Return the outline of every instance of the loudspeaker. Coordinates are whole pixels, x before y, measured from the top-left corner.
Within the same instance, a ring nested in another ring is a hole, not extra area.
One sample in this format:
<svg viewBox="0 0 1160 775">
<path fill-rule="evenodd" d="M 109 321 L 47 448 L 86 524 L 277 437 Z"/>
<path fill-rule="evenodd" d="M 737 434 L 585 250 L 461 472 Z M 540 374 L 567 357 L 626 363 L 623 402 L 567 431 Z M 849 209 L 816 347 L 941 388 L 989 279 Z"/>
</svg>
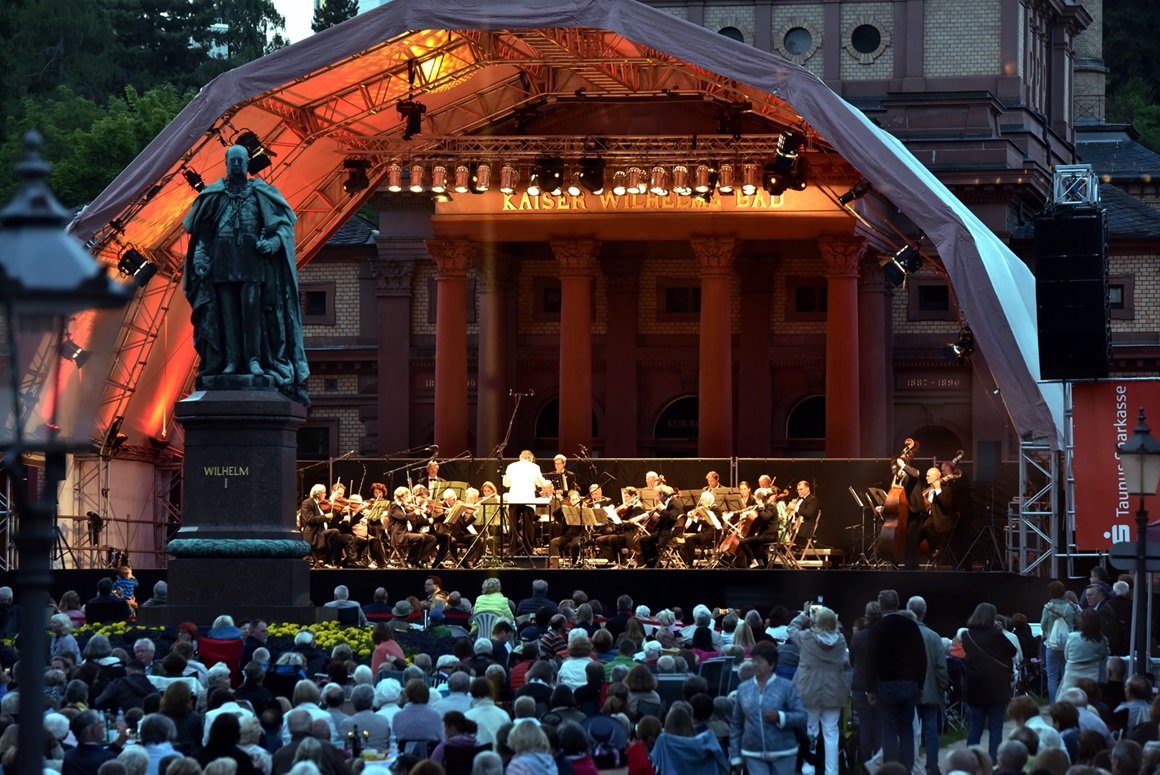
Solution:
<svg viewBox="0 0 1160 775">
<path fill-rule="evenodd" d="M 1106 229 L 1103 209 L 1088 207 L 1062 207 L 1036 218 L 1036 300 L 1039 343 L 1040 377 L 1046 380 L 1105 379 L 1109 374 L 1111 356 L 1110 311 L 1108 305 L 1108 274 L 1105 250 Z"/>
<path fill-rule="evenodd" d="M 1000 455 L 1001 443 L 997 441 L 978 440 L 975 461 L 975 482 L 996 482 Z"/>
</svg>

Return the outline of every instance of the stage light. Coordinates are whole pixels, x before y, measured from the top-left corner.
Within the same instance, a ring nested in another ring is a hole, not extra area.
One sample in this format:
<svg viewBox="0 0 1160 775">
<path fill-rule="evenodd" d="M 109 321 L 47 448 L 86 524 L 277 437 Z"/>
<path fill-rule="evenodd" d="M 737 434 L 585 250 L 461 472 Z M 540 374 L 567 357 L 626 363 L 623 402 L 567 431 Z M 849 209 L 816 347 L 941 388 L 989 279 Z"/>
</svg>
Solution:
<svg viewBox="0 0 1160 775">
<path fill-rule="evenodd" d="M 719 169 L 717 190 L 723 194 L 732 194 L 734 191 L 734 166 L 731 164 L 722 164 Z"/>
<path fill-rule="evenodd" d="M 673 166 L 672 177 L 672 190 L 680 196 L 690 196 L 692 192 L 692 188 L 689 184 L 688 166 L 681 164 Z"/>
<path fill-rule="evenodd" d="M 387 181 L 387 187 L 388 191 L 397 193 L 402 191 L 402 182 L 403 170 L 401 165 L 394 161 L 388 168 Z"/>
<path fill-rule="evenodd" d="M 188 185 L 196 191 L 201 192 L 205 187 L 204 179 L 194 170 L 186 168 L 182 171 L 182 175 L 186 181 Z"/>
<path fill-rule="evenodd" d="M 612 193 L 617 196 L 624 196 L 627 192 L 627 175 L 625 171 L 619 170 L 614 173 L 613 178 Z"/>
<path fill-rule="evenodd" d="M 129 247 L 122 252 L 118 264 L 118 271 L 125 276 L 133 278 L 138 287 L 145 287 L 149 281 L 158 271 L 157 265 L 150 262 L 136 249 Z"/>
<path fill-rule="evenodd" d="M 368 170 L 371 165 L 371 161 L 364 159 L 346 159 L 343 164 L 343 168 L 349 172 L 347 178 L 343 183 L 343 190 L 347 193 L 353 193 L 364 190 L 369 187 Z"/>
<path fill-rule="evenodd" d="M 566 190 L 569 195 L 575 197 L 580 196 L 583 192 L 581 186 L 581 173 L 578 171 L 574 171 Z"/>
<path fill-rule="evenodd" d="M 630 194 L 641 194 L 645 193 L 646 189 L 644 182 L 644 171 L 639 167 L 629 167 L 627 174 L 626 192 Z"/>
<path fill-rule="evenodd" d="M 908 244 L 899 250 L 882 265 L 885 278 L 896 287 L 904 286 L 908 276 L 921 268 L 921 257 L 917 245 Z"/>
<path fill-rule="evenodd" d="M 667 182 L 667 173 L 664 167 L 658 165 L 652 168 L 650 178 L 650 186 L 649 191 L 655 195 L 660 196 L 667 196 L 669 193 Z"/>
<path fill-rule="evenodd" d="M 505 194 L 513 194 L 519 179 L 519 172 L 512 164 L 504 164 L 501 168 L 500 191 Z"/>
<path fill-rule="evenodd" d="M 470 190 L 470 170 L 468 166 L 461 163 L 455 168 L 455 178 L 454 189 L 456 193 L 468 193 Z"/>
<path fill-rule="evenodd" d="M 594 195 L 600 195 L 604 192 L 606 166 L 604 160 L 598 157 L 581 157 L 580 162 L 580 169 L 579 176 L 581 186 Z"/>
<path fill-rule="evenodd" d="M 757 165 L 753 163 L 745 163 L 742 168 L 742 184 L 741 191 L 743 195 L 751 196 L 756 193 L 758 186 L 758 172 Z"/>
<path fill-rule="evenodd" d="M 410 183 L 409 190 L 414 193 L 422 193 L 424 190 L 424 168 L 422 164 L 416 163 L 411 166 Z"/>
<path fill-rule="evenodd" d="M 472 176 L 472 185 L 471 189 L 472 193 L 483 193 L 490 189 L 491 164 L 486 162 L 482 162 L 474 166 L 474 172 Z"/>
<path fill-rule="evenodd" d="M 973 353 L 974 347 L 973 335 L 969 327 L 965 326 L 960 330 L 957 342 L 944 346 L 941 350 L 945 358 L 951 363 L 962 364 Z"/>
<path fill-rule="evenodd" d="M 403 139 L 408 142 L 414 136 L 423 134 L 422 118 L 427 109 L 425 105 L 417 101 L 409 99 L 398 102 L 396 106 L 399 116 L 405 120 Z"/>
<path fill-rule="evenodd" d="M 243 146 L 247 151 L 249 155 L 248 170 L 249 174 L 253 175 L 271 166 L 272 162 L 270 157 L 278 155 L 265 147 L 254 131 L 243 130 L 241 134 L 235 138 L 234 144 Z"/>
<path fill-rule="evenodd" d="M 871 186 L 870 182 L 866 179 L 862 179 L 849 190 L 838 198 L 839 204 L 846 206 L 861 198 L 870 190 Z"/>
<path fill-rule="evenodd" d="M 58 346 L 58 353 L 62 359 L 73 362 L 78 369 L 84 366 L 91 356 L 90 352 L 86 351 L 69 337 Z"/>
<path fill-rule="evenodd" d="M 439 163 L 434 166 L 432 172 L 432 177 L 430 189 L 432 193 L 444 193 L 447 189 L 447 167 L 443 164 Z"/>
<path fill-rule="evenodd" d="M 158 452 L 170 448 L 170 443 L 168 439 L 150 436 L 147 439 L 148 446 Z"/>
<path fill-rule="evenodd" d="M 529 179 L 528 193 L 534 196 L 538 196 L 540 192 L 547 192 L 555 196 L 560 195 L 563 183 L 564 169 L 563 161 L 559 158 L 543 156 L 536 160 Z"/>
<path fill-rule="evenodd" d="M 698 164 L 695 169 L 694 176 L 694 190 L 698 193 L 704 193 L 710 190 L 709 180 L 711 171 L 708 165 L 704 164 Z"/>
</svg>

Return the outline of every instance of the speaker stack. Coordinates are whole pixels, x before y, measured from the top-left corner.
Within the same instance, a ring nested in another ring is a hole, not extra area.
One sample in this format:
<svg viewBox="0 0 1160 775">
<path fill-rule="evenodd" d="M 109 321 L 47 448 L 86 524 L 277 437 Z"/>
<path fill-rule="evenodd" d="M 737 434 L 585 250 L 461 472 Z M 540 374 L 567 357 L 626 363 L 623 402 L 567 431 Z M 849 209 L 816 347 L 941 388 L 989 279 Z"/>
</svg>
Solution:
<svg viewBox="0 0 1160 775">
<path fill-rule="evenodd" d="M 1035 223 L 1036 247 L 1035 269 L 1040 375 L 1043 380 L 1078 380 L 1108 378 L 1111 359 L 1110 313 L 1108 303 L 1108 265 L 1106 255 L 1107 234 L 1104 210 L 1096 206 L 1063 206 L 1037 216 Z"/>
</svg>

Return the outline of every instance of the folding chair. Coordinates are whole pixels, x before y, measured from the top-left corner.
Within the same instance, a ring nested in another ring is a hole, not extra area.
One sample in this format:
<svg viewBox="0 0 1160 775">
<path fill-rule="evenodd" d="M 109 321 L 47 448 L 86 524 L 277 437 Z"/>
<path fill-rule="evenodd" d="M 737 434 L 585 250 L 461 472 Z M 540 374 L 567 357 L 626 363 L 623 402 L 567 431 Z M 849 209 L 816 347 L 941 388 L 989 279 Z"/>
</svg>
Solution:
<svg viewBox="0 0 1160 775">
<path fill-rule="evenodd" d="M 817 534 L 817 530 L 822 514 L 820 509 L 813 521 L 807 524 L 801 524 L 793 542 L 793 546 L 799 550 L 795 557 L 798 564 L 806 560 L 809 553 L 815 549 L 815 539 Z"/>
<path fill-rule="evenodd" d="M 663 567 L 673 569 L 688 569 L 680 555 L 679 550 L 685 539 L 682 537 L 674 537 L 667 545 L 660 550 L 660 563 Z"/>
</svg>

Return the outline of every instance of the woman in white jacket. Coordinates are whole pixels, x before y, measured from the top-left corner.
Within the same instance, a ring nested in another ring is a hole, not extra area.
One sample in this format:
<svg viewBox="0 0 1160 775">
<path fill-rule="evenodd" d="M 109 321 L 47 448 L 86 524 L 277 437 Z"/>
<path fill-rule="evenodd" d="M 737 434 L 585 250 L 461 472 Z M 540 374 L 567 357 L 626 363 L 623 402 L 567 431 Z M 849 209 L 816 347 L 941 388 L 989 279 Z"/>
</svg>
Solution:
<svg viewBox="0 0 1160 775">
<path fill-rule="evenodd" d="M 825 746 L 825 775 L 838 775 L 838 726 L 841 712 L 849 695 L 849 664 L 847 646 L 844 636 L 839 632 L 837 616 L 830 608 L 806 605 L 808 607 L 789 624 L 787 638 L 801 649 L 799 662 L 793 681 L 807 713 L 807 728 L 811 737 L 817 737 L 820 724 Z M 803 774 L 808 775 L 813 772 L 813 766 L 803 765 Z"/>
</svg>

